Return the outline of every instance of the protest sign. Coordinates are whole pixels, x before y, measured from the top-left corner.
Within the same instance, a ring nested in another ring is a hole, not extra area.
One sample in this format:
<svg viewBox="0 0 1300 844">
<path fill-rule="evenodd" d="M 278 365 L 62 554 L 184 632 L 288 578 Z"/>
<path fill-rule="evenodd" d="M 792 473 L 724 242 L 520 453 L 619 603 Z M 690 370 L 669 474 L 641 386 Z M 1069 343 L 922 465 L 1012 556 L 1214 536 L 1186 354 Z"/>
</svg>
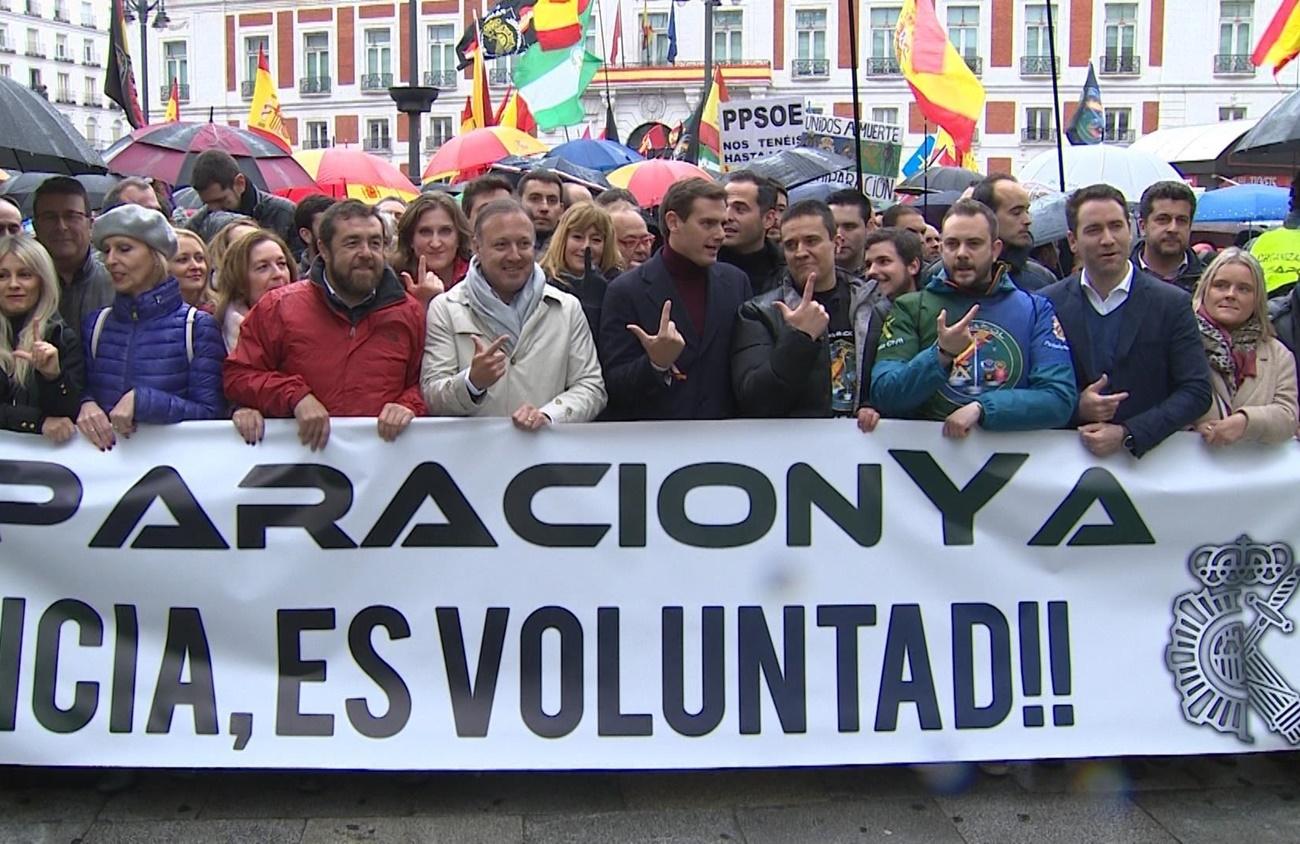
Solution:
<svg viewBox="0 0 1300 844">
<path fill-rule="evenodd" d="M 861 162 L 864 176 L 864 193 L 874 200 L 892 200 L 901 160 L 903 136 L 902 128 L 895 125 L 863 121 L 859 123 L 860 133 L 857 156 Z M 804 146 L 832 152 L 853 159 L 855 142 L 852 118 L 811 114 L 806 116 Z M 856 187 L 856 172 L 852 168 L 827 175 L 817 180 L 849 187 Z"/>
<path fill-rule="evenodd" d="M 802 146 L 804 134 L 804 100 L 800 97 L 733 100 L 719 104 L 719 113 L 723 171 L 740 168 L 750 161 L 784 149 Z"/>
</svg>

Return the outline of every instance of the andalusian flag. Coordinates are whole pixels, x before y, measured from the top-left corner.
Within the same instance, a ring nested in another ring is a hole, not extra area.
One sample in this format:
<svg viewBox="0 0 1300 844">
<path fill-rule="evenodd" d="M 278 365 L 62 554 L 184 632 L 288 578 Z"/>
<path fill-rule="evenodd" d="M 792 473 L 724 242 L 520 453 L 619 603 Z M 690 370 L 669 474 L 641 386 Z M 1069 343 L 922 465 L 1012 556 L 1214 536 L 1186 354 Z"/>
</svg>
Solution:
<svg viewBox="0 0 1300 844">
<path fill-rule="evenodd" d="M 164 118 L 164 122 L 178 122 L 180 118 L 179 93 L 179 86 L 178 77 L 173 77 L 170 84 L 170 88 L 169 97 L 166 104 Z"/>
<path fill-rule="evenodd" d="M 970 151 L 978 117 L 984 111 L 985 95 L 984 88 L 951 43 L 939 22 L 931 0 L 904 0 L 896 31 L 896 52 L 900 68 L 925 119 L 947 130 L 960 151 Z"/>
<path fill-rule="evenodd" d="M 1253 64 L 1257 66 L 1267 65 L 1271 67 L 1275 75 L 1300 53 L 1300 0 L 1283 0 L 1280 6 L 1262 35 L 1251 57 Z"/>
<path fill-rule="evenodd" d="M 268 139 L 280 146 L 287 152 L 292 152 L 290 139 L 282 115 L 274 83 L 270 75 L 268 61 L 264 50 L 259 49 L 258 63 L 252 99 L 247 119 L 248 130 Z"/>
<path fill-rule="evenodd" d="M 573 46 L 555 50 L 543 50 L 540 44 L 535 44 L 517 59 L 513 75 L 513 82 L 519 94 L 529 105 L 539 129 L 550 130 L 582 123 L 585 118 L 581 97 L 602 64 L 601 59 L 587 52 L 583 40 L 579 39 Z M 580 31 L 585 31 L 591 17 L 594 4 L 588 3 L 579 16 Z"/>
</svg>

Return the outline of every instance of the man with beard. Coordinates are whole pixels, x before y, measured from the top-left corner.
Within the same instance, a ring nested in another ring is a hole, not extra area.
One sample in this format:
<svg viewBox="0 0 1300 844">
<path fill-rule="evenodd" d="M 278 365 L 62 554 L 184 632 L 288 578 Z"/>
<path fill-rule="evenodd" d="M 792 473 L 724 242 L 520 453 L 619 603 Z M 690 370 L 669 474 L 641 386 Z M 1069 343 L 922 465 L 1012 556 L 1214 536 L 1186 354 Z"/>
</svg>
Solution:
<svg viewBox="0 0 1300 844">
<path fill-rule="evenodd" d="M 1155 277 L 1178 286 L 1190 295 L 1194 291 L 1204 267 L 1200 257 L 1190 247 L 1190 233 L 1196 205 L 1195 195 L 1185 183 L 1176 181 L 1161 181 L 1153 184 L 1144 191 L 1139 204 L 1138 221 L 1142 238 L 1134 245 L 1131 257 L 1137 267 Z"/>
<path fill-rule="evenodd" d="M 320 259 L 313 265 L 309 279 L 267 292 L 249 312 L 242 325 L 237 350 L 224 362 L 223 381 L 226 394 L 233 403 L 260 411 L 265 417 L 296 417 L 301 441 L 315 451 L 328 443 L 330 416 L 377 417 L 379 435 L 388 442 L 394 440 L 425 407 L 419 387 L 426 328 L 426 304 L 411 296 L 384 261 L 384 228 L 377 210 L 357 200 L 345 200 L 326 210 L 320 221 Z"/>
<path fill-rule="evenodd" d="M 882 331 L 872 378 L 871 403 L 884 417 L 943 420 L 945 437 L 964 438 L 975 426 L 993 431 L 1048 429 L 1066 425 L 1075 407 L 1076 393 L 1070 351 L 1049 300 L 1016 288 L 997 259 L 1001 247 L 995 214 L 983 203 L 966 199 L 957 201 L 944 217 L 941 233 L 943 269 L 920 292 L 903 295 L 894 304 Z"/>
<path fill-rule="evenodd" d="M 1015 177 L 1004 173 L 996 173 L 988 176 L 974 186 L 971 198 L 988 206 L 997 216 L 999 236 L 1003 243 L 1000 260 L 1008 265 L 1012 281 L 1020 288 L 1031 292 L 1038 291 L 1057 280 L 1056 276 L 1040 263 L 1031 259 L 1029 253 L 1033 246 L 1029 209 L 1030 198 L 1028 193 Z"/>
<path fill-rule="evenodd" d="M 872 207 L 869 199 L 857 190 L 844 189 L 832 193 L 826 200 L 836 222 L 836 235 L 835 262 L 837 267 L 861 278 L 865 276 L 865 240 L 876 227 Z"/>
<path fill-rule="evenodd" d="M 718 255 L 718 261 L 735 266 L 746 274 L 755 293 L 768 292 L 780 282 L 784 268 L 780 247 L 767 239 L 767 230 L 779 217 L 776 209 L 777 191 L 772 181 L 746 169 L 729 173 L 724 182 L 727 210 L 723 246 Z"/>
</svg>

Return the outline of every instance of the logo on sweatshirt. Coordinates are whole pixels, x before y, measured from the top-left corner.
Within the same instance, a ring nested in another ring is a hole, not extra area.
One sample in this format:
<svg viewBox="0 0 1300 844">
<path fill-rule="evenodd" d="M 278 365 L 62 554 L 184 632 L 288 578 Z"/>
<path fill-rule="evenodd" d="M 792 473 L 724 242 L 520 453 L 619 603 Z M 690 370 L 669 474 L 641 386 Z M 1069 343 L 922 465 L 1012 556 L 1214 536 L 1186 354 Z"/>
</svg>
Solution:
<svg viewBox="0 0 1300 844">
<path fill-rule="evenodd" d="M 1020 380 L 1024 371 L 1024 354 L 1018 343 L 1010 333 L 994 323 L 976 319 L 971 322 L 970 329 L 974 342 L 954 360 L 947 382 L 942 386 L 940 392 L 956 408 L 967 404 L 989 391 L 1013 388 Z"/>
</svg>

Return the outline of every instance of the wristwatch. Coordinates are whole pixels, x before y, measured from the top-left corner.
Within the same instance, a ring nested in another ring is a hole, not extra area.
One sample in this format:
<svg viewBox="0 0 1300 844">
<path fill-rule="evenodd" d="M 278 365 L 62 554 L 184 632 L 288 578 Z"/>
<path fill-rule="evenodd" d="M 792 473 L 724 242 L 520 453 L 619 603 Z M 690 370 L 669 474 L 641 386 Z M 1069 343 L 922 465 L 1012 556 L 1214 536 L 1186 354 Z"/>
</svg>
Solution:
<svg viewBox="0 0 1300 844">
<path fill-rule="evenodd" d="M 1135 444 L 1133 435 L 1125 425 L 1124 428 L 1124 437 L 1122 442 L 1123 448 L 1131 453 L 1134 453 Z"/>
</svg>

